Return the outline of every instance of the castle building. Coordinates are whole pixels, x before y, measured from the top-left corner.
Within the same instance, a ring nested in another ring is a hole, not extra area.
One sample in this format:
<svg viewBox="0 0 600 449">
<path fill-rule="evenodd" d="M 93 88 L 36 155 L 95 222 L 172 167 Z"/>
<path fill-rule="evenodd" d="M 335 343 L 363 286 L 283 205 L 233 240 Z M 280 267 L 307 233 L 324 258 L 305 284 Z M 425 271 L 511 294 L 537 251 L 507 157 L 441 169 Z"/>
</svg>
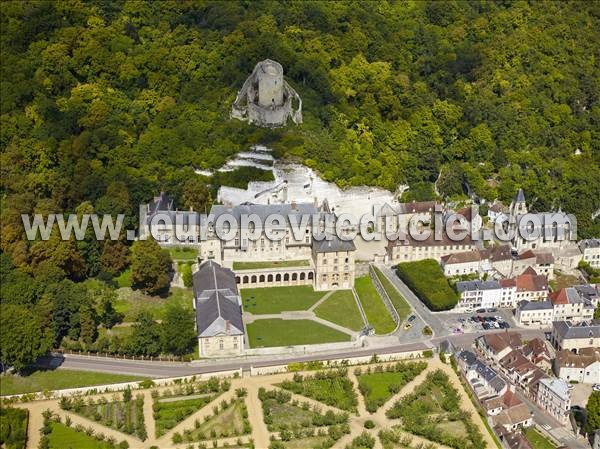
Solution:
<svg viewBox="0 0 600 449">
<path fill-rule="evenodd" d="M 295 90 L 285 81 L 281 64 L 269 58 L 258 63 L 239 91 L 232 107 L 231 117 L 263 127 L 277 127 L 284 126 L 290 117 L 295 124 L 302 124 L 302 100 Z"/>
</svg>

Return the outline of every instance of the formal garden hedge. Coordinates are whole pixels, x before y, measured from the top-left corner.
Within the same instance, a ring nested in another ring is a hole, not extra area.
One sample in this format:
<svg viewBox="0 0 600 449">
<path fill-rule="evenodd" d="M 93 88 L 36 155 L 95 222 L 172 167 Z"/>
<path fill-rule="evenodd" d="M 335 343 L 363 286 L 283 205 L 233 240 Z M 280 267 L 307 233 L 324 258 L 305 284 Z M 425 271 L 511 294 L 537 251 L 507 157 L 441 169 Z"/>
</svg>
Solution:
<svg viewBox="0 0 600 449">
<path fill-rule="evenodd" d="M 28 411 L 23 409 L 11 408 L 0 408 L 0 447 L 8 449 L 22 449 L 26 448 L 28 417 Z"/>
<path fill-rule="evenodd" d="M 294 393 L 308 397 L 324 403 L 324 404 L 348 411 L 356 411 L 357 403 L 357 396 L 352 383 L 347 376 L 347 369 L 338 369 L 327 371 L 319 371 L 311 376 L 305 376 L 295 373 L 292 380 L 287 380 L 278 385 L 279 386 Z"/>
<path fill-rule="evenodd" d="M 401 263 L 396 266 L 396 272 L 401 279 L 430 310 L 439 311 L 452 309 L 458 302 L 459 297 L 456 291 L 451 288 L 438 262 L 432 259 L 421 260 L 423 261 Z"/>
<path fill-rule="evenodd" d="M 64 410 L 78 414 L 106 426 L 130 435 L 134 435 L 143 441 L 147 439 L 147 434 L 145 426 L 143 410 L 144 398 L 141 394 L 137 395 L 135 399 L 132 396 L 131 390 L 127 389 L 122 393 L 122 400 L 118 400 L 118 395 L 115 394 L 113 400 L 109 401 L 104 396 L 96 400 L 92 398 L 85 400 L 80 397 L 71 398 L 63 397 L 59 402 L 59 406 Z"/>
<path fill-rule="evenodd" d="M 460 397 L 457 390 L 450 384 L 448 375 L 440 370 L 428 374 L 425 382 L 416 387 L 414 391 L 396 402 L 386 413 L 387 417 L 393 419 L 401 419 L 401 427 L 410 433 L 421 436 L 434 442 L 456 449 L 478 449 L 485 446 L 482 434 L 472 420 L 469 413 L 460 409 Z"/>
<path fill-rule="evenodd" d="M 355 371 L 359 385 L 359 389 L 365 398 L 365 405 L 368 412 L 373 413 L 395 394 L 424 370 L 427 366 L 426 362 L 421 361 L 417 362 L 401 362 L 391 365 L 385 367 L 380 365 L 372 369 L 368 366 L 366 369 L 358 368 Z"/>
</svg>

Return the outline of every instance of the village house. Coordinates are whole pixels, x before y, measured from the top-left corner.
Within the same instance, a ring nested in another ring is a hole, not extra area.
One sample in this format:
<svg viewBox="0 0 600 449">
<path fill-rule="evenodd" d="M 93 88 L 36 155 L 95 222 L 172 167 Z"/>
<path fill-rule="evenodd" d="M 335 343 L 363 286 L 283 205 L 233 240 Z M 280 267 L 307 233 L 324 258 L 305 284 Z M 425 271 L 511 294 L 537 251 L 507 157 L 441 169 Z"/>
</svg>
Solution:
<svg viewBox="0 0 600 449">
<path fill-rule="evenodd" d="M 501 223 L 509 219 L 509 208 L 505 206 L 501 201 L 495 201 L 488 209 L 487 216 L 492 224 L 497 222 Z"/>
<path fill-rule="evenodd" d="M 469 234 L 458 240 L 452 240 L 447 233 L 442 233 L 437 239 L 432 229 L 430 234 L 425 240 L 419 240 L 408 234 L 400 235 L 390 240 L 387 245 L 387 252 L 389 263 L 411 262 L 429 259 L 433 259 L 440 262 L 443 256 L 450 254 L 477 250 L 479 246 L 479 241 L 473 240 Z M 460 235 L 457 230 L 457 235 Z"/>
<path fill-rule="evenodd" d="M 531 301 L 539 301 L 547 298 L 548 292 L 548 284 L 546 276 L 537 274 L 530 266 L 523 274 L 511 279 L 503 279 L 499 281 L 500 285 L 504 291 L 501 302 L 501 307 L 515 308 L 517 304 L 524 300 Z"/>
<path fill-rule="evenodd" d="M 596 306 L 598 302 L 598 295 L 591 296 L 588 289 L 583 286 L 575 286 L 562 289 L 556 292 L 552 292 L 549 296 L 554 308 L 554 321 L 569 321 L 572 323 L 576 323 L 593 319 Z M 595 289 L 590 293 L 595 293 Z"/>
<path fill-rule="evenodd" d="M 498 363 L 502 371 L 514 384 L 519 386 L 523 390 L 529 393 L 532 387 L 534 387 L 533 382 L 539 377 L 540 369 L 524 355 L 521 351 L 515 349 L 502 358 Z"/>
<path fill-rule="evenodd" d="M 498 414 L 494 416 L 493 421 L 494 425 L 503 427 L 507 431 L 514 431 L 520 428 L 525 428 L 533 425 L 533 418 L 528 406 L 519 399 L 515 393 L 514 386 L 511 385 L 508 391 L 500 398 L 500 404 L 502 405 L 502 409 Z"/>
<path fill-rule="evenodd" d="M 489 263 L 488 259 L 484 259 L 485 253 L 478 250 L 445 255 L 441 257 L 440 263 L 446 277 L 474 274 L 484 275 L 485 270 L 485 266 L 490 264 Z"/>
<path fill-rule="evenodd" d="M 497 373 L 497 372 L 488 366 L 482 361 L 471 351 L 461 350 L 457 355 L 458 366 L 467 380 L 476 397 L 480 400 L 492 397 L 501 396 L 507 391 L 508 387 L 506 383 Z"/>
<path fill-rule="evenodd" d="M 591 267 L 596 269 L 600 269 L 600 241 L 599 237 L 594 239 L 587 239 L 579 241 L 579 248 L 582 254 L 583 261 L 587 262 Z"/>
<path fill-rule="evenodd" d="M 563 425 L 567 425 L 569 421 L 569 417 L 571 402 L 571 396 L 569 386 L 565 380 L 558 378 L 544 378 L 539 381 L 539 385 L 537 393 L 536 402 L 543 410 L 558 421 Z"/>
<path fill-rule="evenodd" d="M 456 306 L 457 309 L 470 310 L 481 308 L 489 308 L 498 307 L 501 300 L 502 292 L 500 285 L 497 281 L 487 281 L 475 280 L 473 281 L 460 281 L 456 283 L 455 287 L 460 296 L 459 301 Z"/>
<path fill-rule="evenodd" d="M 596 319 L 578 323 L 572 323 L 568 321 L 556 321 L 552 323 L 553 327 L 551 333 L 550 340 L 556 350 L 567 350 L 577 354 L 582 348 L 593 347 L 600 347 L 600 320 Z"/>
<path fill-rule="evenodd" d="M 312 260 L 314 261 L 316 274 L 315 285 L 315 290 L 348 289 L 354 287 L 355 273 L 355 263 L 354 256 L 356 249 L 352 240 L 343 240 L 333 234 L 329 239 L 315 240 L 312 247 Z"/>
<path fill-rule="evenodd" d="M 551 348 L 548 342 L 539 338 L 533 338 L 526 343 L 521 350 L 524 356 L 539 368 L 546 372 L 550 371 L 552 367 L 552 360 L 553 358 Z"/>
<path fill-rule="evenodd" d="M 546 251 L 546 252 L 527 250 L 518 255 L 513 261 L 513 267 L 512 272 L 514 276 L 522 273 L 529 268 L 531 268 L 539 275 L 545 275 L 549 280 L 554 278 L 554 257 L 551 252 Z"/>
<path fill-rule="evenodd" d="M 569 382 L 575 381 L 581 383 L 595 384 L 600 382 L 600 348 L 589 347 L 580 349 L 579 353 L 575 354 L 570 351 L 564 350 L 558 352 L 553 364 L 554 371 L 557 376 Z"/>
<path fill-rule="evenodd" d="M 515 310 L 515 320 L 519 325 L 526 326 L 537 326 L 541 328 L 550 326 L 554 320 L 554 307 L 551 301 L 548 300 L 544 301 L 526 301 L 524 300 L 520 302 Z"/>
<path fill-rule="evenodd" d="M 208 261 L 201 264 L 198 270 L 193 275 L 194 306 L 196 317 L 196 327 L 198 338 L 200 357 L 220 357 L 241 355 L 244 351 L 244 325 L 242 319 L 242 312 L 241 299 L 237 287 L 234 272 L 212 261 Z"/>
<path fill-rule="evenodd" d="M 478 337 L 475 341 L 476 347 L 483 353 L 485 357 L 497 363 L 512 351 L 523 346 L 521 335 L 516 332 L 510 332 L 506 331 L 503 332 L 488 334 Z"/>
</svg>

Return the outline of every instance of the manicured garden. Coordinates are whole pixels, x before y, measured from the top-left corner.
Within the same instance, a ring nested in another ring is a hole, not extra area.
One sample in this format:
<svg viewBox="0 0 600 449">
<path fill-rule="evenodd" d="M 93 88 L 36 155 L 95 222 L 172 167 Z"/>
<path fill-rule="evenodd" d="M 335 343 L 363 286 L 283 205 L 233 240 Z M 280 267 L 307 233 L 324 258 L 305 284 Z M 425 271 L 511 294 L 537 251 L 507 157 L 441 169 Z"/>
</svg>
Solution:
<svg viewBox="0 0 600 449">
<path fill-rule="evenodd" d="M 355 290 L 360 300 L 368 321 L 370 325 L 374 328 L 376 334 L 386 334 L 391 332 L 397 327 L 385 305 L 381 297 L 377 291 L 370 276 L 366 275 L 355 279 Z"/>
<path fill-rule="evenodd" d="M 56 422 L 51 423 L 51 431 L 48 435 L 48 449 L 64 449 L 68 448 L 87 449 L 115 449 L 117 446 L 109 441 L 100 440 L 92 436 L 87 434 L 83 431 L 79 431 L 64 424 Z"/>
<path fill-rule="evenodd" d="M 557 446 L 555 445 L 538 431 L 534 427 L 530 427 L 525 429 L 524 433 L 527 440 L 529 442 L 533 449 L 556 449 Z"/>
<path fill-rule="evenodd" d="M 59 402 L 60 407 L 64 410 L 75 413 L 106 426 L 127 434 L 136 436 L 143 441 L 147 438 L 143 412 L 143 406 L 144 400 L 143 395 L 137 395 L 134 399 L 130 390 L 125 390 L 122 394 L 122 399 L 117 401 L 115 394 L 115 399 L 110 401 L 103 397 L 96 400 L 90 398 L 86 400 L 81 397 L 77 397 L 71 398 L 63 397 Z"/>
<path fill-rule="evenodd" d="M 427 362 L 402 362 L 384 367 L 380 365 L 372 369 L 369 367 L 365 369 L 357 368 L 355 371 L 359 385 L 359 389 L 365 398 L 365 404 L 368 411 L 373 413 L 395 394 L 399 392 L 403 387 L 411 381 L 427 367 Z"/>
<path fill-rule="evenodd" d="M 1 395 L 9 395 L 60 389 L 81 387 L 125 382 L 143 380 L 143 378 L 134 376 L 85 371 L 79 371 L 63 369 L 58 370 L 36 371 L 26 376 L 12 375 L 6 375 L 0 376 L 0 389 Z"/>
<path fill-rule="evenodd" d="M 285 311 L 307 310 L 327 293 L 314 291 L 313 287 L 308 285 L 302 286 L 291 286 L 264 288 L 241 289 L 241 293 L 244 311 L 254 314 L 276 314 Z"/>
<path fill-rule="evenodd" d="M 278 268 L 302 267 L 306 267 L 310 266 L 310 262 L 307 260 L 282 260 L 280 261 L 267 261 L 245 262 L 233 262 L 233 270 L 253 270 L 257 269 Z"/>
<path fill-rule="evenodd" d="M 455 449 L 478 449 L 485 446 L 482 434 L 472 420 L 469 413 L 460 409 L 460 397 L 457 390 L 451 385 L 447 374 L 440 370 L 428 374 L 425 382 L 416 387 L 412 392 L 396 402 L 386 413 L 387 418 L 400 419 L 402 428 L 411 433 Z"/>
<path fill-rule="evenodd" d="M 172 441 L 176 444 L 183 442 L 192 442 L 210 439 L 236 437 L 248 434 L 252 431 L 248 418 L 248 412 L 245 404 L 243 398 L 232 398 L 229 402 L 225 401 L 221 401 L 219 405 L 214 407 L 212 415 L 207 415 L 203 423 L 197 420 L 194 425 L 194 429 L 187 429 L 181 434 L 177 432 L 173 436 Z"/>
<path fill-rule="evenodd" d="M 340 290 L 331 294 L 327 299 L 314 309 L 316 316 L 331 322 L 355 331 L 360 331 L 365 325 L 357 305 L 353 294 L 351 290 Z"/>
<path fill-rule="evenodd" d="M 153 417 L 155 421 L 156 435 L 158 437 L 162 436 L 182 421 L 195 412 L 199 410 L 218 397 L 222 393 L 228 391 L 230 387 L 230 382 L 226 380 L 221 381 L 214 376 L 207 381 L 197 382 L 191 382 L 180 385 L 174 389 L 163 390 L 160 396 L 157 390 L 152 392 L 153 401 Z"/>
<path fill-rule="evenodd" d="M 306 375 L 294 374 L 293 379 L 282 382 L 278 386 L 293 393 L 308 397 L 333 407 L 347 411 L 355 411 L 358 403 L 357 396 L 352 383 L 348 377 L 346 368 L 326 371 L 319 371 L 312 375 Z"/>
<path fill-rule="evenodd" d="M 23 409 L 0 407 L 0 447 L 8 449 L 25 449 L 27 440 L 28 411 Z"/>
<path fill-rule="evenodd" d="M 373 267 L 379 280 L 384 288 L 386 292 L 398 314 L 401 322 L 405 320 L 409 315 L 411 311 L 411 307 L 406 300 L 394 286 L 386 276 L 377 268 Z"/>
<path fill-rule="evenodd" d="M 311 320 L 260 319 L 246 325 L 249 343 L 251 348 L 301 345 L 325 343 L 349 341 L 351 336 Z"/>
<path fill-rule="evenodd" d="M 439 311 L 452 309 L 457 303 L 459 298 L 457 293 L 449 284 L 438 262 L 432 259 L 421 260 L 423 261 L 401 263 L 396 266 L 396 271 L 398 275 L 402 280 L 428 308 L 434 311 Z"/>
<path fill-rule="evenodd" d="M 348 413 L 335 413 L 329 410 L 323 415 L 317 407 L 311 407 L 308 402 L 301 402 L 291 399 L 291 394 L 286 391 L 274 390 L 266 391 L 263 387 L 259 391 L 259 398 L 262 403 L 264 421 L 269 431 L 274 432 L 289 431 L 296 432 L 302 429 L 317 427 L 329 426 L 339 424 L 346 424 L 348 421 Z"/>
<path fill-rule="evenodd" d="M 124 322 L 134 322 L 141 311 L 146 311 L 150 312 L 154 320 L 161 320 L 164 318 L 168 305 L 175 303 L 189 309 L 193 307 L 192 303 L 193 293 L 191 289 L 174 287 L 170 289 L 169 297 L 164 298 L 146 295 L 140 291 L 127 288 L 117 290 L 118 297 L 114 304 L 115 310 L 120 313 L 124 314 Z"/>
</svg>

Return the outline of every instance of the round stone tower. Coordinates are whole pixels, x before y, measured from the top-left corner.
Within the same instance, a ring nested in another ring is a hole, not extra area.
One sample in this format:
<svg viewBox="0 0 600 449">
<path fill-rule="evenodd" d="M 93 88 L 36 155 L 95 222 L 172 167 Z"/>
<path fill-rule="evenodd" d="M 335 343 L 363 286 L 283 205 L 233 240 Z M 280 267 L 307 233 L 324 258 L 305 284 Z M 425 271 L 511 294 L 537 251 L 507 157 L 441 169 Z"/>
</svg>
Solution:
<svg viewBox="0 0 600 449">
<path fill-rule="evenodd" d="M 259 70 L 257 71 L 258 91 L 258 102 L 261 107 L 277 107 L 283 105 L 284 100 L 283 91 L 284 86 L 283 81 L 283 67 L 277 62 L 268 59 L 261 62 Z"/>
</svg>

